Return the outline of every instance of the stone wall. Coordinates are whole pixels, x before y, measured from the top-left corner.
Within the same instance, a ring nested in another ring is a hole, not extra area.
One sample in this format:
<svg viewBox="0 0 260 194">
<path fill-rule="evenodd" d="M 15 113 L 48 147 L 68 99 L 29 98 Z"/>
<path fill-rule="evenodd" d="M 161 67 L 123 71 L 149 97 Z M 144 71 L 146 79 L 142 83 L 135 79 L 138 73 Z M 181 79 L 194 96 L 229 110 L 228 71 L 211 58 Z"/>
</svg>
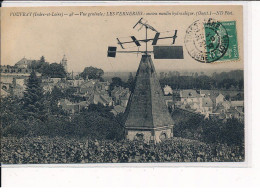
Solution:
<svg viewBox="0 0 260 194">
<path fill-rule="evenodd" d="M 140 130 L 127 130 L 126 140 L 127 139 L 131 141 L 136 140 L 137 140 L 142 137 L 143 141 L 146 142 L 150 142 L 151 140 L 157 142 L 157 143 L 162 141 L 165 138 L 169 138 L 173 136 L 171 127 L 167 129 L 159 130 L 144 130 L 146 131 Z"/>
</svg>

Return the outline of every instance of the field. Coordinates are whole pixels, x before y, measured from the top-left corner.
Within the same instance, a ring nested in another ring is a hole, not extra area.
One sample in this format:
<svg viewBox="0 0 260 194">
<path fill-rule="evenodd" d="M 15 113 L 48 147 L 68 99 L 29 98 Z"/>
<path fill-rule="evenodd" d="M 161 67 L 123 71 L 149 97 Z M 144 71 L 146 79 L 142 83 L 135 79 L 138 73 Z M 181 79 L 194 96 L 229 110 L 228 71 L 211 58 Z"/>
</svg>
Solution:
<svg viewBox="0 0 260 194">
<path fill-rule="evenodd" d="M 4 164 L 51 164 L 64 163 L 133 163 L 138 162 L 142 163 L 155 162 L 240 162 L 244 161 L 244 149 L 237 147 L 220 144 L 216 145 L 212 144 L 206 144 L 198 141 L 179 138 L 172 138 L 156 145 L 139 142 L 119 141 L 119 142 L 108 140 L 94 140 L 56 137 L 52 138 L 48 137 L 19 138 L 7 137 L 3 137 L 1 141 L 1 162 Z"/>
</svg>

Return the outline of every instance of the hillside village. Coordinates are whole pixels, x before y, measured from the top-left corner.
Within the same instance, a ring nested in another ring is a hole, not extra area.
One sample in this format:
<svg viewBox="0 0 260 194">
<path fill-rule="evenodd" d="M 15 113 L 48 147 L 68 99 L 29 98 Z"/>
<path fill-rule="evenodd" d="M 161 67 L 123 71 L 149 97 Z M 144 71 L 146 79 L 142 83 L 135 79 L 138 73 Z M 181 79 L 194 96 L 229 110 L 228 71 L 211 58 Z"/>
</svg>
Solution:
<svg viewBox="0 0 260 194">
<path fill-rule="evenodd" d="M 54 78 L 43 76 L 37 72 L 37 76 L 41 77 L 44 93 L 52 93 L 54 89 L 58 89 L 63 92 L 69 92 L 74 97 L 70 98 L 63 98 L 58 101 L 58 105 L 68 114 L 76 114 L 85 109 L 87 109 L 90 104 L 100 104 L 112 107 L 111 111 L 115 116 L 120 113 L 124 113 L 131 93 L 129 87 L 115 86 L 110 92 L 110 86 L 111 82 L 95 79 L 85 79 L 67 72 L 67 60 L 65 54 L 60 63 L 68 75 L 64 78 Z M 171 112 L 177 109 L 188 112 L 192 114 L 198 114 L 203 115 L 204 118 L 216 118 L 224 121 L 229 118 L 235 118 L 243 122 L 244 118 L 244 101 L 232 98 L 240 93 L 232 91 L 211 90 L 179 89 L 173 89 L 168 85 L 164 85 L 163 89 L 165 102 Z M 22 99 L 25 89 L 26 91 L 26 81 L 32 71 L 29 67 L 32 63 L 33 60 L 23 58 L 13 66 L 0 66 L 1 80 L 1 97 L 6 97 L 12 95 Z"/>
<path fill-rule="evenodd" d="M 74 76 L 68 73 L 66 78 L 56 78 L 44 77 L 39 73 L 37 73 L 37 76 L 41 77 L 42 82 L 42 86 L 44 93 L 51 93 L 55 87 L 64 92 L 68 90 L 72 91 L 73 96 L 78 97 L 74 99 L 66 99 L 66 98 L 59 100 L 58 104 L 63 110 L 69 114 L 79 113 L 82 109 L 87 108 L 91 104 L 101 104 L 104 106 L 113 106 L 112 112 L 116 115 L 124 111 L 127 105 L 128 99 L 130 95 L 130 92 L 128 88 L 124 88 L 120 86 L 116 86 L 111 92 L 110 96 L 108 90 L 109 92 L 110 83 L 107 81 L 102 82 L 102 81 L 95 79 L 84 79 L 78 76 Z M 32 61 L 25 58 L 24 57 L 13 66 L 1 66 L 0 70 L 1 74 L 1 97 L 6 97 L 12 95 L 17 97 L 22 98 L 26 89 L 26 81 L 30 75 L 32 69 L 28 68 Z M 67 61 L 65 57 L 60 61 L 66 71 L 67 68 Z"/>
<path fill-rule="evenodd" d="M 235 118 L 243 122 L 244 118 L 244 100 L 230 100 L 232 99 L 227 100 L 223 94 L 227 91 L 223 91 L 207 90 L 186 90 L 172 91 L 171 89 L 169 94 L 169 86 L 164 87 L 164 95 L 171 94 L 167 101 L 166 101 L 172 110 L 176 108 L 196 114 L 200 114 L 207 118 L 217 118 L 223 120 L 230 118 Z"/>
</svg>

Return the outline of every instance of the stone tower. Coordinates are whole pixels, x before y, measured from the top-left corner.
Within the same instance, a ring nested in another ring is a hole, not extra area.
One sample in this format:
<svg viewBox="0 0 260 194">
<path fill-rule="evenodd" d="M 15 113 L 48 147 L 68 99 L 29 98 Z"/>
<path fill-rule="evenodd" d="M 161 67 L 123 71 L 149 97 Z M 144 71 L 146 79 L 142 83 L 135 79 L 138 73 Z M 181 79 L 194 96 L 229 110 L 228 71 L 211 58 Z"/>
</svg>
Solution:
<svg viewBox="0 0 260 194">
<path fill-rule="evenodd" d="M 126 138 L 130 140 L 138 139 L 143 140 L 146 142 L 152 141 L 155 142 L 159 142 L 162 140 L 173 136 L 172 129 L 173 131 L 173 121 L 165 102 L 163 93 L 150 55 L 143 55 L 135 78 L 135 87 L 133 92 L 130 97 L 126 110 L 124 114 L 126 135 Z"/>
<path fill-rule="evenodd" d="M 62 61 L 61 59 L 61 64 L 62 64 L 66 72 L 68 72 L 67 69 L 67 59 L 65 55 L 64 54 Z"/>
</svg>

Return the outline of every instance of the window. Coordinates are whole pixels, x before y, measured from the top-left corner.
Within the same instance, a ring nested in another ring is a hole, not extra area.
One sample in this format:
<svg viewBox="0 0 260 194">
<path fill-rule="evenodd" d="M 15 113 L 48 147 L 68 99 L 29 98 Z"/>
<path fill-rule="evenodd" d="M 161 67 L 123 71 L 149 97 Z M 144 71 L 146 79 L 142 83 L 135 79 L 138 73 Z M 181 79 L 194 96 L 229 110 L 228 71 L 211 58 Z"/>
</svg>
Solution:
<svg viewBox="0 0 260 194">
<path fill-rule="evenodd" d="M 144 139 L 144 134 L 142 133 L 137 133 L 135 137 L 135 140 L 139 141 L 143 141 Z"/>
<path fill-rule="evenodd" d="M 159 138 L 161 139 L 159 140 L 163 140 L 162 141 L 166 139 L 167 137 L 166 133 L 163 132 L 161 133 Z"/>
</svg>

